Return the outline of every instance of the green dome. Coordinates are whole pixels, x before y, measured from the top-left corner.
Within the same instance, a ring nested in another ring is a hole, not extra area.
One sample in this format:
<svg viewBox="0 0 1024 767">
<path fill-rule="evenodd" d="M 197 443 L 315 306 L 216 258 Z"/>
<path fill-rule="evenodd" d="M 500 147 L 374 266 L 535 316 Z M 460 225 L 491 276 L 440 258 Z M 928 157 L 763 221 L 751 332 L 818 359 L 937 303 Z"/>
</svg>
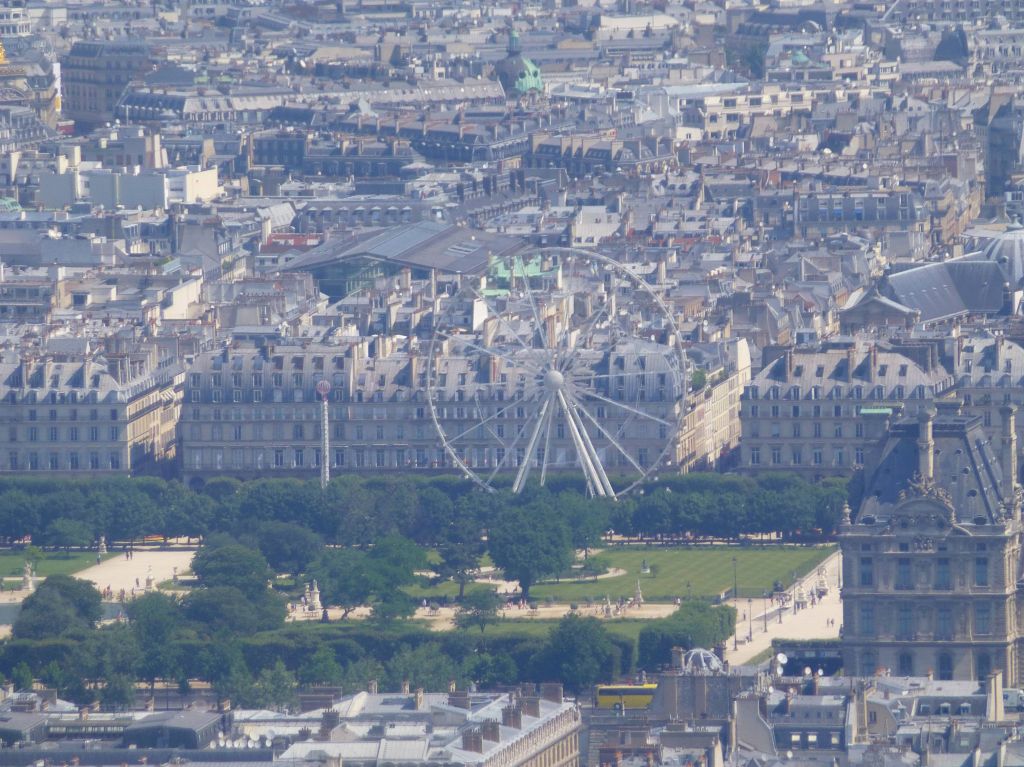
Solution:
<svg viewBox="0 0 1024 767">
<path fill-rule="evenodd" d="M 543 81 L 540 70 L 534 62 L 522 55 L 519 37 L 516 32 L 512 31 L 509 36 L 508 56 L 494 66 L 496 74 L 507 94 L 514 95 L 523 95 L 532 91 L 543 92 Z"/>
</svg>

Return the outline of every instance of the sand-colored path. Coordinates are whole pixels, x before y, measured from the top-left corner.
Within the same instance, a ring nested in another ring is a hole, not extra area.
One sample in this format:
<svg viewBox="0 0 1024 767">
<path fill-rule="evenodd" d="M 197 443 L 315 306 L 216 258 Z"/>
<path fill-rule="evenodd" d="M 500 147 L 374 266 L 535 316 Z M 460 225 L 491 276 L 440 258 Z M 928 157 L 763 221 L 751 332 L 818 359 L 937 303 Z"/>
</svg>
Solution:
<svg viewBox="0 0 1024 767">
<path fill-rule="evenodd" d="M 841 555 L 837 552 L 822 563 L 828 588 L 828 594 L 814 605 L 794 612 L 791 599 L 788 606 L 768 605 L 767 616 L 763 599 L 729 601 L 737 610 L 737 633 L 735 647 L 732 637 L 728 642 L 725 659 L 734 664 L 745 663 L 761 654 L 770 647 L 772 639 L 829 639 L 838 637 L 842 621 L 842 610 L 839 585 L 840 581 Z M 801 586 L 808 595 L 819 578 L 816 572 L 811 572 L 788 590 L 791 595 Z M 781 623 L 779 617 L 782 612 Z"/>
<path fill-rule="evenodd" d="M 91 581 L 102 591 L 109 587 L 115 596 L 123 589 L 129 597 L 134 589 L 137 593 L 144 588 L 148 574 L 151 572 L 155 584 L 171 580 L 176 572 L 180 574 L 184 573 L 189 567 L 195 551 L 188 549 L 156 550 L 136 549 L 131 559 L 127 559 L 121 554 L 77 573 L 76 577 Z"/>
<path fill-rule="evenodd" d="M 606 616 L 603 606 L 581 607 L 576 610 L 577 614 L 613 621 L 617 619 L 653 619 L 666 617 L 676 610 L 677 606 L 666 603 L 646 603 L 641 605 L 613 611 L 612 616 Z M 536 610 L 516 607 L 500 610 L 499 617 L 508 620 L 528 622 L 534 620 L 557 620 L 571 612 L 570 604 L 538 605 Z M 421 607 L 416 610 L 415 619 L 427 622 L 433 631 L 444 631 L 452 629 L 457 608 L 451 607 L 425 608 Z M 321 619 L 322 614 L 298 609 L 291 609 L 287 620 L 298 621 L 315 621 Z M 366 607 L 360 607 L 349 613 L 346 620 L 364 620 L 370 617 L 372 611 Z M 328 617 L 331 621 L 342 620 L 343 611 L 339 608 L 330 607 L 328 611 Z"/>
</svg>

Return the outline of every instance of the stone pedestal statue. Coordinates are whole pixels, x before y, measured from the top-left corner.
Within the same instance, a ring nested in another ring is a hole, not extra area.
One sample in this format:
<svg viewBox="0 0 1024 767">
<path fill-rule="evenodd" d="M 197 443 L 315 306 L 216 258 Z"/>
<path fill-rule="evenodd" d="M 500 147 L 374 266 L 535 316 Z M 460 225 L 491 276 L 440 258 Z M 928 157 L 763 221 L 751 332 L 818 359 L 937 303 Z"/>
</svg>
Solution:
<svg viewBox="0 0 1024 767">
<path fill-rule="evenodd" d="M 321 603 L 320 594 L 317 581 L 314 578 L 310 592 L 310 601 L 309 606 L 310 610 L 318 612 L 324 608 Z"/>
<path fill-rule="evenodd" d="M 109 553 L 108 552 L 105 536 L 101 535 L 99 539 L 97 552 L 101 555 Z"/>
<path fill-rule="evenodd" d="M 634 601 L 636 605 L 643 605 L 643 596 L 641 591 L 640 582 L 637 578 L 636 583 L 634 597 Z"/>
<path fill-rule="evenodd" d="M 150 565 L 147 570 L 147 573 L 145 581 L 145 591 L 150 592 L 154 590 L 155 586 L 154 577 L 152 571 L 152 566 Z"/>
<path fill-rule="evenodd" d="M 32 591 L 34 588 L 34 578 L 33 580 L 34 570 L 32 564 L 27 559 L 24 564 L 21 589 L 27 591 Z"/>
</svg>

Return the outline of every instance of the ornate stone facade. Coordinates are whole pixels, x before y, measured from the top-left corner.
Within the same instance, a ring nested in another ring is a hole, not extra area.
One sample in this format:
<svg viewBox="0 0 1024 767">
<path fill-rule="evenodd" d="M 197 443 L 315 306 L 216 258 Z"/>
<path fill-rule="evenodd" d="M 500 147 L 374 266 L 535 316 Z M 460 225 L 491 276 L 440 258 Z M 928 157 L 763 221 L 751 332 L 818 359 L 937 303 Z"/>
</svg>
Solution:
<svg viewBox="0 0 1024 767">
<path fill-rule="evenodd" d="M 993 446 L 978 417 L 923 411 L 918 418 L 869 425 L 882 435 L 865 470 L 864 498 L 856 515 L 844 514 L 839 538 L 843 554 L 844 664 L 848 674 L 872 675 L 882 669 L 901 676 L 933 674 L 940 679 L 985 679 L 990 672 L 1000 668 L 1013 686 L 1021 682 L 1019 606 L 1018 580 L 1021 566 L 1021 529 L 1019 489 L 1016 485 L 1014 411 L 1006 409 L 1003 433 Z"/>
</svg>

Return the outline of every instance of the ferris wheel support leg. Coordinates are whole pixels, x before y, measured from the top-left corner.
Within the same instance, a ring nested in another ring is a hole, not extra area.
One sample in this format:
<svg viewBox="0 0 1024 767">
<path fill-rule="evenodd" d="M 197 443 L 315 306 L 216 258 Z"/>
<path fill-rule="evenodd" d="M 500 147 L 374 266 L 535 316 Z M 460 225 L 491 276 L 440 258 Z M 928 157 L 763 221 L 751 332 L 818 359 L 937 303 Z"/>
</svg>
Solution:
<svg viewBox="0 0 1024 767">
<path fill-rule="evenodd" d="M 538 417 L 525 450 L 524 460 L 518 472 L 512 488 L 513 493 L 518 493 L 522 490 L 536 451 L 536 446 L 540 436 L 547 412 L 551 402 L 551 398 L 549 395 L 543 403 Z"/>
<path fill-rule="evenodd" d="M 558 395 L 559 401 L 565 413 L 571 436 L 576 448 L 585 475 L 594 495 L 606 496 L 606 490 L 601 482 L 593 463 L 591 456 L 584 441 L 579 432 L 570 407 L 563 392 L 559 390 Z"/>
<path fill-rule="evenodd" d="M 589 451 L 591 458 L 601 484 L 604 488 L 607 495 L 614 498 L 616 494 L 608 478 L 597 452 L 581 418 L 574 405 L 572 410 L 571 417 L 576 421 L 577 427 Z"/>
</svg>

